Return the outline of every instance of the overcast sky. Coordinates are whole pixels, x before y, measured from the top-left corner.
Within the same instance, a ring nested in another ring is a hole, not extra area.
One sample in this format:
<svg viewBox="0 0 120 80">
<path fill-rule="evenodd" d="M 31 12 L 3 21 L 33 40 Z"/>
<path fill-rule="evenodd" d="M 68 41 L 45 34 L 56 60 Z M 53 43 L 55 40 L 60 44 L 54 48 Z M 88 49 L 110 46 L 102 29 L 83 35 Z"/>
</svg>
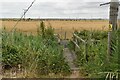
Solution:
<svg viewBox="0 0 120 80">
<path fill-rule="evenodd" d="M 105 19 L 109 17 L 109 5 L 104 6 L 100 7 L 99 4 L 110 1 L 111 0 L 36 0 L 36 1 L 27 13 L 26 16 L 28 18 L 103 18 Z M 25 9 L 30 5 L 33 0 L 0 0 L 0 18 L 20 18 L 23 13 L 23 9 Z"/>
</svg>

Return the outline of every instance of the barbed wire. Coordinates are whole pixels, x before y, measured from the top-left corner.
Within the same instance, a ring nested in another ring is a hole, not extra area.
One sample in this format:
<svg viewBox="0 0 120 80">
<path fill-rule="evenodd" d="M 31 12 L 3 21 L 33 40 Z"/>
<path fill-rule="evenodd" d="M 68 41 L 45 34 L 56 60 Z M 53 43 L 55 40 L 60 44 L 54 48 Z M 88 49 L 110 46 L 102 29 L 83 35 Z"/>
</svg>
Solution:
<svg viewBox="0 0 120 80">
<path fill-rule="evenodd" d="M 37 0 L 34 0 L 30 5 L 25 11 L 24 13 L 20 18 L 15 24 L 11 31 L 12 33 L 14 31 L 19 22 L 20 20 L 21 22 L 21 20 L 28 11 L 32 6 L 35 2 Z"/>
</svg>

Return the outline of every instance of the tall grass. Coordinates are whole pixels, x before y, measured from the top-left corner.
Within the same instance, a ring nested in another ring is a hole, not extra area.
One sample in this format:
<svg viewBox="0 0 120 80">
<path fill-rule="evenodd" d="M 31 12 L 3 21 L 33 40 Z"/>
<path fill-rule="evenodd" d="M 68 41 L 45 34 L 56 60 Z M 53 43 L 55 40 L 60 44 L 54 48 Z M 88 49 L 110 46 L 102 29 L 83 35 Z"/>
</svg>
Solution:
<svg viewBox="0 0 120 80">
<path fill-rule="evenodd" d="M 6 31 L 6 29 L 3 29 L 2 34 L 2 64 L 4 68 L 5 69 L 14 67 L 18 68 L 18 65 L 21 65 L 21 70 L 23 71 L 27 71 L 27 73 L 32 73 L 38 75 L 48 75 L 49 73 L 60 74 L 58 73 L 64 74 L 68 74 L 70 71 L 70 69 L 66 62 L 64 61 L 63 54 L 63 47 L 58 44 L 56 39 L 54 35 L 53 35 L 54 33 L 52 28 L 44 28 L 45 31 L 42 31 L 42 35 L 40 31 L 39 32 L 39 35 L 34 36 L 31 34 L 27 35 L 20 32 L 15 31 L 14 34 L 10 34 L 12 33 Z M 42 25 L 42 29 L 44 27 L 43 24 L 44 23 L 40 23 L 42 24 L 38 29 L 41 30 L 41 28 L 40 28 Z"/>
</svg>

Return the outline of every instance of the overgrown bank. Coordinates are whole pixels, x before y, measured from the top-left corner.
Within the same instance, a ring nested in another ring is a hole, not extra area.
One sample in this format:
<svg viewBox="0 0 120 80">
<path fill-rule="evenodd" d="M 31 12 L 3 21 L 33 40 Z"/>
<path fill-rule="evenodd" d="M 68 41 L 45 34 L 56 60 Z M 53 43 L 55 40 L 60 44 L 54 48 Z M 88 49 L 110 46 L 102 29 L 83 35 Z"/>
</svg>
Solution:
<svg viewBox="0 0 120 80">
<path fill-rule="evenodd" d="M 34 36 L 31 34 L 27 35 L 20 32 L 15 31 L 11 33 L 12 32 L 6 32 L 5 28 L 4 30 L 3 28 L 2 35 L 2 60 L 3 70 L 5 70 L 9 69 L 9 70 L 13 68 L 17 68 L 16 70 L 20 69 L 21 72 L 25 72 L 26 74 L 22 77 L 39 77 L 41 75 L 47 75 L 51 73 L 58 74 L 60 74 L 65 75 L 70 73 L 70 69 L 66 62 L 64 61 L 63 54 L 63 47 L 58 44 L 57 39 L 54 35 L 54 31 L 51 27 L 45 28 L 45 26 L 43 22 L 42 22 L 40 26 L 39 28 L 38 26 L 38 35 Z M 35 74 L 31 76 L 30 76 L 31 74 Z"/>
</svg>

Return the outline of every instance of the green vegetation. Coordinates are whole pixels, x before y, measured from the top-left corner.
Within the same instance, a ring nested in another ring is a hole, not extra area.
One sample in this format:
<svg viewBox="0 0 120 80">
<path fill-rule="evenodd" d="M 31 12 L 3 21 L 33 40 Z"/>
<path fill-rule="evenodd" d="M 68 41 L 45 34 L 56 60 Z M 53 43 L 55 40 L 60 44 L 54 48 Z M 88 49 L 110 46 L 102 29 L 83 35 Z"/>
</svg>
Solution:
<svg viewBox="0 0 120 80">
<path fill-rule="evenodd" d="M 16 31 L 11 33 L 12 32 L 7 32 L 6 29 L 3 29 L 2 34 L 2 64 L 5 70 L 6 69 L 15 67 L 19 69 L 19 65 L 21 66 L 21 70 L 27 72 L 27 76 L 24 77 L 29 77 L 29 73 L 36 74 L 38 78 L 41 75 L 48 75 L 53 73 L 56 74 L 68 75 L 71 71 L 70 68 L 67 63 L 63 57 L 63 46 L 59 45 L 58 42 L 57 38 L 54 35 L 54 29 L 50 26 L 46 28 L 44 22 L 41 22 L 39 27 L 38 28 L 37 33 L 38 31 L 38 35 L 26 34 L 21 33 Z M 76 36 L 77 35 L 85 41 L 78 41 L 80 49 L 75 49 L 75 52 L 77 56 L 77 59 L 75 63 L 79 66 L 80 70 L 80 73 L 87 77 L 92 78 L 104 78 L 117 77 L 117 76 L 120 72 L 120 60 L 118 59 L 120 51 L 120 36 L 119 38 L 120 33 L 120 29 L 117 31 L 115 31 L 111 32 L 112 36 L 112 46 L 111 51 L 112 49 L 112 55 L 108 55 L 107 53 L 108 41 L 108 32 L 104 31 L 87 31 L 85 30 L 80 32 L 76 31 L 75 32 Z M 72 41 L 71 41 L 68 46 L 71 49 L 69 50 L 74 50 L 74 45 Z"/>
<path fill-rule="evenodd" d="M 82 72 L 86 77 L 97 78 L 105 78 L 107 74 L 109 78 L 111 74 L 112 76 L 117 77 L 117 73 L 120 71 L 119 66 L 120 68 L 120 65 L 118 61 L 119 52 L 120 48 L 118 47 L 120 43 L 120 37 L 119 39 L 120 31 L 120 30 L 116 31 L 113 31 L 112 34 L 112 56 L 109 56 L 107 53 L 108 35 L 107 37 L 108 33 L 107 32 L 99 31 L 83 31 L 79 32 L 75 31 L 75 35 L 76 34 L 86 41 L 87 43 L 87 53 L 86 55 L 85 48 L 85 44 L 83 42 L 79 41 L 79 45 L 80 49 L 76 49 L 75 51 L 77 56 L 77 60 L 76 63 L 80 68 L 80 72 Z M 71 49 L 75 49 L 73 48 L 73 44 L 71 41 L 69 45 Z"/>
<path fill-rule="evenodd" d="M 18 65 L 21 65 L 23 71 L 25 70 L 30 71 L 27 73 L 31 73 L 39 75 L 48 75 L 49 73 L 62 74 L 66 74 L 70 73 L 70 69 L 66 62 L 64 61 L 63 54 L 63 47 L 59 45 L 55 36 L 54 35 L 54 31 L 51 27 L 47 28 L 46 29 L 44 24 L 43 26 L 44 23 L 41 23 L 41 25 L 38 29 L 39 35 L 34 36 L 31 34 L 24 34 L 16 31 L 12 33 L 8 32 L 4 29 L 3 28 L 2 35 L 2 63 L 4 68 L 6 68 L 6 66 L 13 67 L 18 67 Z"/>
</svg>

